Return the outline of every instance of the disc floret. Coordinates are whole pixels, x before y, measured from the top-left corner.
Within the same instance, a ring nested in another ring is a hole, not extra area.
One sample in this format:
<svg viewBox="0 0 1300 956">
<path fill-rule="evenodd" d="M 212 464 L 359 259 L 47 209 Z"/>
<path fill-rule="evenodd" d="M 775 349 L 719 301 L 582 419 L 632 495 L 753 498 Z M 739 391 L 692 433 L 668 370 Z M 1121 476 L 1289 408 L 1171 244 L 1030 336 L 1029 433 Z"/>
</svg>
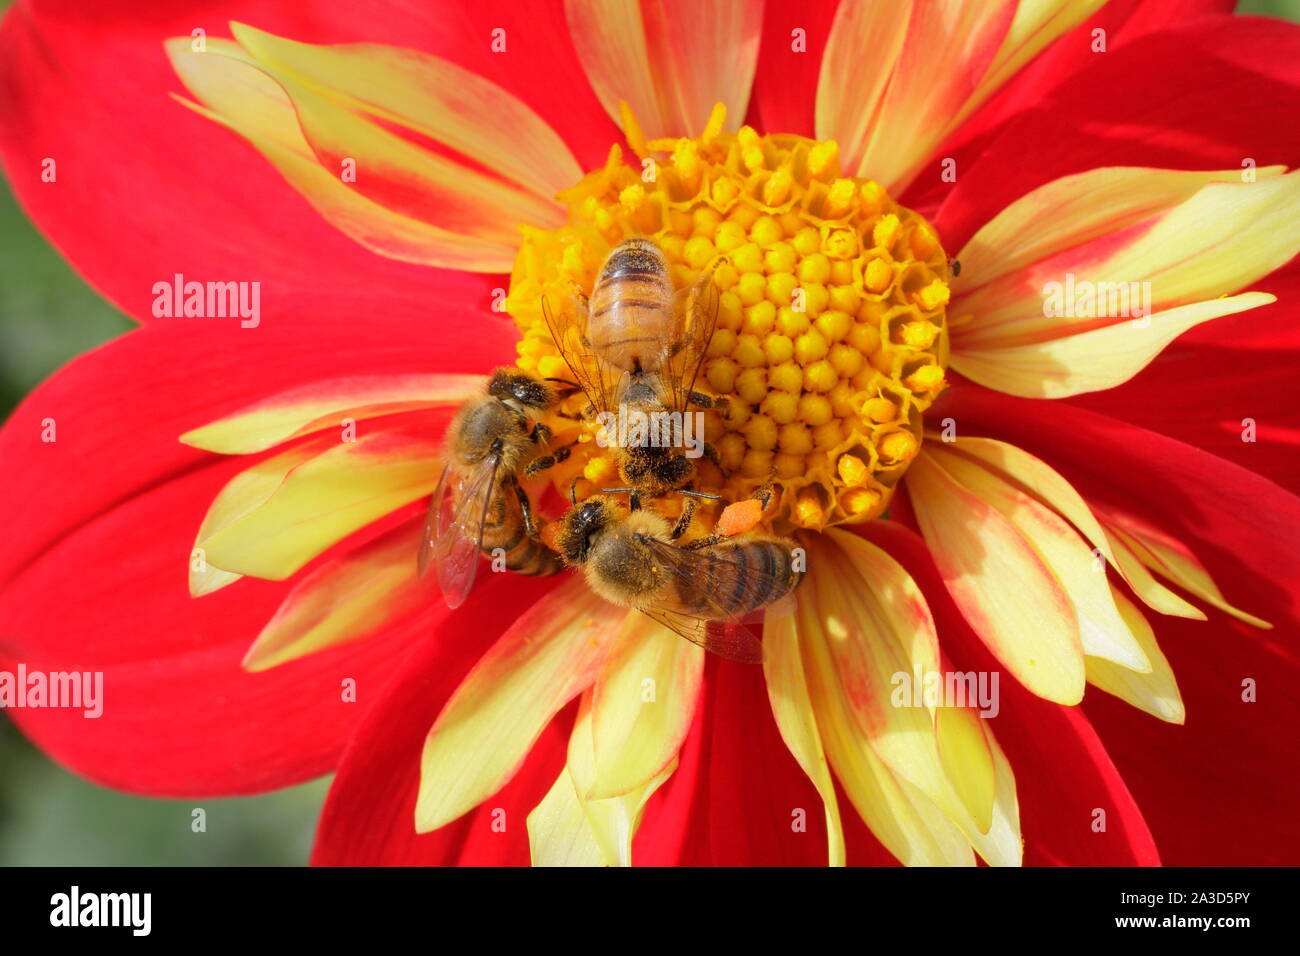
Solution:
<svg viewBox="0 0 1300 956">
<path fill-rule="evenodd" d="M 897 482 L 921 448 L 923 414 L 945 387 L 950 266 L 934 230 L 922 216 L 895 203 L 877 182 L 841 176 L 837 143 L 787 135 L 761 136 L 747 125 L 734 134 L 723 132 L 720 107 L 699 137 L 645 142 L 628 115 L 628 138 L 641 162 L 630 166 L 616 144 L 604 164 L 559 197 L 569 208 L 569 223 L 557 230 L 525 229 L 506 304 L 521 331 L 518 366 L 546 377 L 570 377 L 541 316 L 542 295 L 563 296 L 575 285 L 589 293 L 602 262 L 612 248 L 628 236 L 650 236 L 662 246 L 679 289 L 710 269 L 721 294 L 717 327 L 696 388 L 729 399 L 726 412 L 707 412 L 706 436 L 718 452 L 725 474 L 706 462 L 700 469 L 700 488 L 739 501 L 774 474 L 778 495 L 764 522 L 778 532 L 868 520 L 884 513 Z M 611 452 L 595 440 L 596 425 L 558 417 L 556 437 L 578 442 L 567 467 L 553 477 L 564 491 L 577 474 L 580 495 L 617 480 Z M 580 416 L 586 401 L 575 396 L 560 413 Z"/>
</svg>

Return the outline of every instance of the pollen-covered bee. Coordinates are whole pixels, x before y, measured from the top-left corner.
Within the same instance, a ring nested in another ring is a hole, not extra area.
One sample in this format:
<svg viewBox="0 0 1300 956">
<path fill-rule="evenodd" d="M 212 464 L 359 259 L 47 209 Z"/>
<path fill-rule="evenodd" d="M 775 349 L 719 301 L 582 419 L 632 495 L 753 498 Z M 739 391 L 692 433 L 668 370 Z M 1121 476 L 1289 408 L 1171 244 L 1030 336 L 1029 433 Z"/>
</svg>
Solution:
<svg viewBox="0 0 1300 956">
<path fill-rule="evenodd" d="M 803 573 L 795 556 L 796 544 L 788 539 L 753 532 L 733 540 L 716 534 L 679 547 L 676 542 L 688 528 L 695 509 L 692 498 L 675 524 L 648 509 L 626 509 L 607 496 L 598 495 L 576 504 L 561 520 L 554 541 L 566 564 L 582 568 L 593 591 L 612 603 L 634 607 L 684 637 L 725 658 L 747 663 L 762 661 L 761 640 L 740 622 L 741 617 L 787 598 L 799 583 Z"/>
<path fill-rule="evenodd" d="M 553 340 L 591 404 L 591 409 L 615 435 L 620 478 L 636 502 L 685 488 L 695 475 L 694 463 L 684 444 L 690 442 L 687 408 L 693 404 L 700 408 L 722 407 L 723 401 L 694 391 L 694 385 L 716 326 L 719 297 L 710 271 L 691 287 L 674 292 L 664 252 L 650 239 L 634 238 L 622 242 L 606 257 L 589 300 L 579 295 L 557 305 L 543 299 L 543 309 Z M 700 435 L 695 436 L 694 449 L 718 462 L 716 451 Z M 675 440 L 661 440 L 660 423 L 669 429 Z"/>
<path fill-rule="evenodd" d="M 443 595 L 450 608 L 457 608 L 469 593 L 477 572 L 481 553 L 504 555 L 505 567 L 517 573 L 543 576 L 556 573 L 563 566 L 554 552 L 540 543 L 529 498 L 519 482 L 520 473 L 530 477 L 568 457 L 568 447 L 538 458 L 536 454 L 551 440 L 550 430 L 536 419 L 560 399 L 555 387 L 518 369 L 497 369 L 489 379 L 486 393 L 464 403 L 449 426 L 444 468 L 432 496 L 417 561 L 418 573 L 422 578 L 434 563 Z"/>
</svg>

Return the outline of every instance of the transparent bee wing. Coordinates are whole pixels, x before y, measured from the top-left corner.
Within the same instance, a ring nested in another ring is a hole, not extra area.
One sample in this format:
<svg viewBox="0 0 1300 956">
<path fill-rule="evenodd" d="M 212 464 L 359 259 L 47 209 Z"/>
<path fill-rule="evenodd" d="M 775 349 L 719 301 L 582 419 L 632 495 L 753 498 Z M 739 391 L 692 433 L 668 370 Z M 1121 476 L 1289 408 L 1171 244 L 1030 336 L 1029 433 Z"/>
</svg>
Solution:
<svg viewBox="0 0 1300 956">
<path fill-rule="evenodd" d="M 760 638 L 741 623 L 733 621 L 714 621 L 693 617 L 661 607 L 641 607 L 641 612 L 688 640 L 721 657 L 741 663 L 749 664 L 762 663 L 762 644 Z"/>
<path fill-rule="evenodd" d="M 642 610 L 684 636 L 724 657 L 751 662 L 761 659 L 761 642 L 742 621 L 747 612 L 737 615 L 731 608 L 756 606 L 765 609 L 790 597 L 788 584 L 760 568 L 749 565 L 735 556 L 710 549 L 694 551 L 681 548 L 660 539 L 645 536 L 640 539 L 650 550 L 656 561 L 686 587 L 684 592 L 694 598 L 694 607 L 681 610 L 658 607 Z M 674 623 L 661 619 L 656 613 L 668 616 Z"/>
<path fill-rule="evenodd" d="M 449 608 L 458 608 L 470 592 L 479 567 L 484 524 L 492 498 L 499 458 L 493 454 L 471 472 L 461 475 L 448 465 L 440 478 L 427 514 L 417 565 L 420 576 L 424 576 L 430 563 L 436 566 L 439 586 Z"/>
<path fill-rule="evenodd" d="M 546 295 L 542 300 L 543 313 L 554 343 L 596 412 L 610 411 L 613 407 L 615 392 L 621 373 L 594 353 L 590 346 L 587 328 L 587 309 L 584 301 L 575 295 L 553 303 Z"/>
<path fill-rule="evenodd" d="M 713 281 L 713 273 L 709 270 L 693 286 L 677 291 L 671 307 L 676 320 L 676 333 L 672 342 L 667 344 L 662 358 L 661 367 L 668 371 L 662 376 L 668 387 L 673 410 L 685 412 L 716 327 L 720 301 L 719 293 Z"/>
</svg>

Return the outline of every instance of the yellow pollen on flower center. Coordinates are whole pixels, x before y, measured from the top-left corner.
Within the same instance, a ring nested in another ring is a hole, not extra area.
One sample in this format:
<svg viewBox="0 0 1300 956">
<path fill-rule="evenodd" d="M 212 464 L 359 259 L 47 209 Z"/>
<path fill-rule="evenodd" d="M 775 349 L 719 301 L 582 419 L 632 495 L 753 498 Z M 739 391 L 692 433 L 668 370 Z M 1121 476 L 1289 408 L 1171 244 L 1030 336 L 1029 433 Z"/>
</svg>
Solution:
<svg viewBox="0 0 1300 956">
<path fill-rule="evenodd" d="M 652 237 L 666 253 L 676 288 L 684 288 L 710 269 L 720 294 L 718 321 L 695 388 L 729 400 L 726 412 L 706 412 L 706 438 L 716 449 L 726 474 L 701 457 L 695 487 L 732 501 L 746 497 L 774 473 L 778 494 L 763 523 L 779 532 L 873 519 L 885 511 L 895 486 L 920 449 L 923 413 L 945 387 L 950 266 L 934 230 L 923 217 L 899 205 L 874 181 L 840 176 L 837 144 L 790 135 L 761 136 L 747 125 L 734 134 L 723 132 L 720 105 L 700 137 L 645 142 L 628 111 L 624 113 L 630 141 L 640 154 L 639 168 L 628 165 L 616 144 L 605 164 L 557 197 L 569 207 L 569 224 L 553 231 L 523 227 L 523 242 L 513 269 L 506 307 L 521 330 L 517 365 L 545 377 L 573 379 L 542 318 L 541 298 L 570 296 L 575 285 L 588 294 L 608 251 L 629 236 Z M 565 492 L 576 474 L 580 497 L 619 482 L 614 452 L 595 441 L 596 424 L 554 415 L 547 418 L 557 444 L 576 442 L 569 460 L 551 471 L 555 487 Z M 579 416 L 587 400 L 575 395 L 559 411 Z M 673 499 L 654 506 L 670 516 L 681 506 Z"/>
</svg>

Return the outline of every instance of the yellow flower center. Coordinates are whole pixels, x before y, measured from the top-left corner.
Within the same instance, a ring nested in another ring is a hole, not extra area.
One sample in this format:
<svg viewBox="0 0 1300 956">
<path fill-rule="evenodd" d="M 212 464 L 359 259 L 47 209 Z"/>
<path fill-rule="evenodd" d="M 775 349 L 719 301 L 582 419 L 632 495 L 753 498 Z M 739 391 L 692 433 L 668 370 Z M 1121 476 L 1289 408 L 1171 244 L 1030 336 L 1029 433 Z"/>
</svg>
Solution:
<svg viewBox="0 0 1300 956">
<path fill-rule="evenodd" d="M 730 399 L 725 412 L 706 413 L 706 438 L 717 449 L 724 473 L 701 458 L 697 489 L 739 501 L 774 474 L 778 493 L 763 523 L 778 532 L 868 520 L 884 513 L 897 482 L 921 448 L 922 415 L 945 386 L 950 265 L 933 229 L 923 217 L 898 205 L 875 181 L 841 177 L 837 143 L 787 135 L 761 136 L 747 125 L 734 134 L 722 132 L 723 110 L 719 104 L 700 137 L 645 142 L 629 112 L 624 115 L 629 141 L 640 157 L 639 169 L 628 165 L 616 144 L 605 164 L 558 197 L 568 205 L 568 224 L 553 230 L 527 228 L 513 269 L 506 307 L 521 331 L 517 365 L 544 377 L 573 378 L 550 337 L 541 309 L 542 296 L 565 297 L 575 284 L 589 294 L 604 258 L 615 245 L 630 236 L 650 236 L 663 248 L 678 289 L 712 269 L 720 294 L 718 322 L 696 389 Z M 571 459 L 551 473 L 556 487 L 565 492 L 577 474 L 579 497 L 619 482 L 612 451 L 596 441 L 596 423 L 575 421 L 588 403 L 577 395 L 548 420 L 559 442 L 575 442 Z M 675 501 L 655 505 L 672 513 Z"/>
</svg>

